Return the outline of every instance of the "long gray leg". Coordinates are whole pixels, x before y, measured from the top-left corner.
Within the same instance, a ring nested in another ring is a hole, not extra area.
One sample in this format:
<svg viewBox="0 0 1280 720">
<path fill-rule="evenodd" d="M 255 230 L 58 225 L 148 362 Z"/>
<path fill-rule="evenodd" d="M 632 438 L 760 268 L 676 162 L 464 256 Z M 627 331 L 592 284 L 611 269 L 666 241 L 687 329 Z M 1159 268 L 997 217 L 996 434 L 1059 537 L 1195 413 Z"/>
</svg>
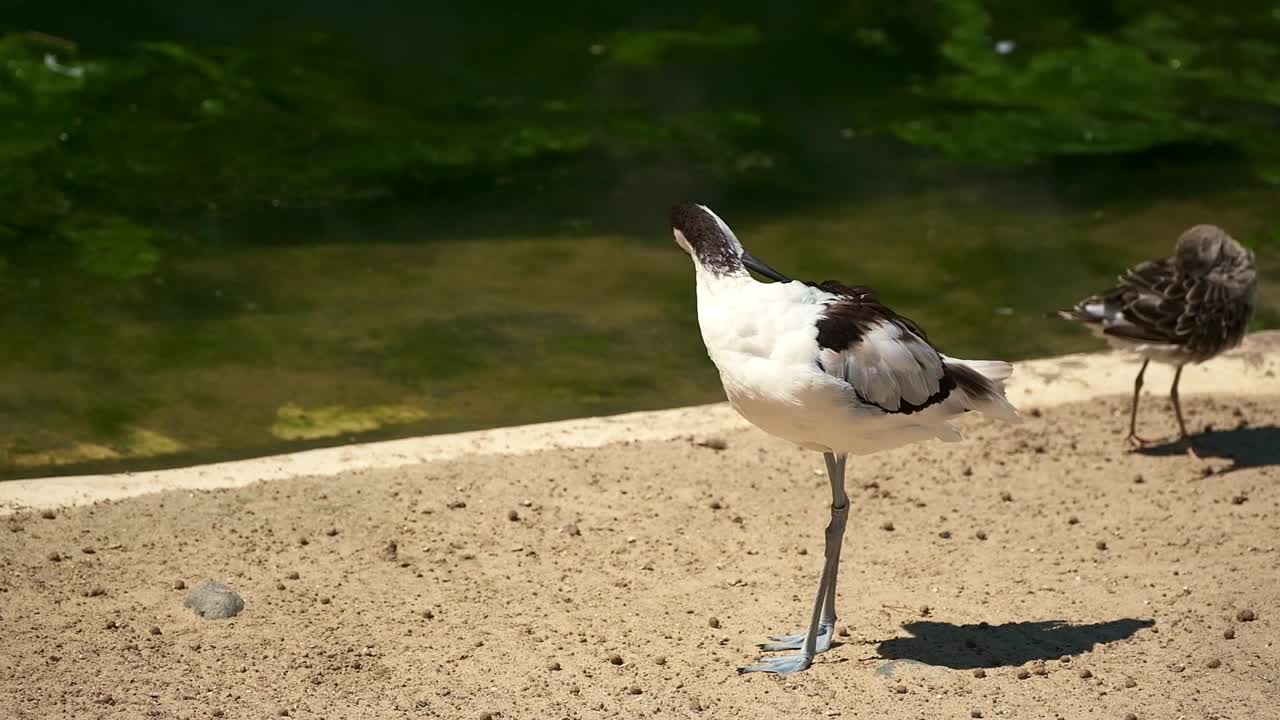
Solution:
<svg viewBox="0 0 1280 720">
<path fill-rule="evenodd" d="M 819 634 L 816 647 L 819 654 L 830 649 L 833 640 L 836 617 L 835 606 L 838 574 L 842 543 L 848 515 L 849 503 L 844 481 L 847 456 L 824 453 L 832 489 L 831 520 L 827 530 L 824 572 L 827 581 L 824 591 L 824 604 L 819 626 Z M 759 644 L 760 648 L 766 651 L 776 651 L 802 649 L 806 633 L 770 636 L 772 642 Z"/>
<path fill-rule="evenodd" d="M 827 464 L 833 495 L 831 510 L 831 520 L 825 532 L 824 564 L 809 628 L 804 634 L 800 634 L 772 637 L 777 642 L 760 645 L 767 651 L 801 649 L 801 654 L 768 658 L 758 665 L 740 669 L 739 673 L 754 672 L 771 672 L 783 674 L 804 670 L 810 666 L 815 654 L 827 651 L 831 645 L 836 617 L 835 602 L 838 570 L 842 541 L 846 525 L 849 504 L 844 484 L 844 473 L 847 456 L 828 453 L 823 455 Z"/>
<path fill-rule="evenodd" d="M 1135 380 L 1133 398 L 1131 408 L 1131 416 L 1129 433 L 1126 439 L 1129 442 L 1140 447 L 1150 442 L 1140 437 L 1136 433 L 1136 416 L 1138 408 L 1140 391 L 1143 386 L 1143 379 L 1145 371 L 1150 361 L 1149 359 L 1145 359 Z"/>
<path fill-rule="evenodd" d="M 1186 428 L 1182 414 L 1178 392 L 1178 386 L 1183 366 L 1179 365 L 1176 370 L 1170 393 L 1173 406 L 1175 410 L 1175 415 L 1180 431 L 1180 435 L 1179 440 L 1185 440 L 1189 437 Z"/>
<path fill-rule="evenodd" d="M 1183 366 L 1179 365 L 1176 370 L 1170 393 L 1173 406 L 1180 431 L 1180 436 L 1179 440 L 1186 443 L 1188 452 L 1192 457 L 1197 458 L 1199 457 L 1196 451 L 1195 444 L 1188 434 L 1182 414 L 1178 392 L 1178 386 Z"/>
<path fill-rule="evenodd" d="M 831 548 L 831 541 L 829 537 L 827 551 L 833 557 L 822 621 L 825 627 L 833 631 L 836 619 L 835 604 L 839 566 L 843 537 L 846 527 L 849 508 L 849 501 L 845 486 L 845 470 L 847 455 L 843 454 L 836 456 L 828 453 L 823 455 L 827 463 L 833 498 L 831 508 L 831 525 L 836 526 L 834 548 Z"/>
</svg>

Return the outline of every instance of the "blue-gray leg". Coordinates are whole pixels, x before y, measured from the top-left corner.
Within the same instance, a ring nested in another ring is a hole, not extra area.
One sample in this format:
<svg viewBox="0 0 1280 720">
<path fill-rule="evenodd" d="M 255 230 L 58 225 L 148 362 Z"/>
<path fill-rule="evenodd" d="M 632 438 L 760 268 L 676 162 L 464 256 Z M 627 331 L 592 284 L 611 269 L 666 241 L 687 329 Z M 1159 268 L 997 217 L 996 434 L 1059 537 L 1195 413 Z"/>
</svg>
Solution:
<svg viewBox="0 0 1280 720">
<path fill-rule="evenodd" d="M 786 674 L 803 670 L 810 666 L 815 655 L 828 650 L 832 643 L 836 618 L 835 607 L 836 590 L 842 541 L 848 515 L 849 503 L 844 484 L 844 475 L 847 456 L 824 453 L 832 490 L 831 520 L 825 531 L 824 565 L 808 631 L 802 634 L 772 636 L 775 642 L 762 644 L 761 648 L 766 651 L 800 649 L 800 654 L 767 658 L 757 665 L 739 669 L 739 673 L 754 672 L 768 672 Z"/>
<path fill-rule="evenodd" d="M 833 498 L 830 525 L 836 526 L 833 550 L 831 540 L 828 539 L 828 552 L 832 553 L 832 564 L 823 615 L 823 622 L 833 633 L 836 619 L 835 605 L 837 581 L 843 538 L 848 516 L 849 502 L 845 487 L 845 468 L 847 455 L 834 456 L 830 454 L 824 454 L 827 464 L 832 487 Z M 824 650 L 830 647 L 830 638 Z"/>
<path fill-rule="evenodd" d="M 845 464 L 848 456 L 824 454 L 832 487 L 833 499 L 831 510 L 831 521 L 827 529 L 826 550 L 824 568 L 824 602 L 816 645 L 816 653 L 823 653 L 830 649 L 833 639 L 836 619 L 835 604 L 838 573 L 842 544 L 848 513 L 848 500 L 844 485 Z M 770 636 L 772 642 L 759 644 L 761 649 L 769 652 L 802 649 L 807 632 L 794 634 Z"/>
</svg>

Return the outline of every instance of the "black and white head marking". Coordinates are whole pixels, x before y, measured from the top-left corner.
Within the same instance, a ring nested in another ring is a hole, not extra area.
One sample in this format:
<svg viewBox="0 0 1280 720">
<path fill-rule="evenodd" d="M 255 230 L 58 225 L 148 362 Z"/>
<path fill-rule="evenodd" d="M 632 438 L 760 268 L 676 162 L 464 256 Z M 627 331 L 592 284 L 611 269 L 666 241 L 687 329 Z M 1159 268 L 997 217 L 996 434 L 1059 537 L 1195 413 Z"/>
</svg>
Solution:
<svg viewBox="0 0 1280 720">
<path fill-rule="evenodd" d="M 673 207 L 670 214 L 670 222 L 676 244 L 692 257 L 699 268 L 714 277 L 747 277 L 746 269 L 778 282 L 789 283 L 791 279 L 747 252 L 727 223 L 706 206 L 694 204 L 684 204 Z"/>
<path fill-rule="evenodd" d="M 670 223 L 676 243 L 694 258 L 702 269 L 715 275 L 737 274 L 744 271 L 742 260 L 743 248 L 736 236 L 726 223 L 706 206 L 688 203 L 675 206 L 670 213 Z"/>
</svg>

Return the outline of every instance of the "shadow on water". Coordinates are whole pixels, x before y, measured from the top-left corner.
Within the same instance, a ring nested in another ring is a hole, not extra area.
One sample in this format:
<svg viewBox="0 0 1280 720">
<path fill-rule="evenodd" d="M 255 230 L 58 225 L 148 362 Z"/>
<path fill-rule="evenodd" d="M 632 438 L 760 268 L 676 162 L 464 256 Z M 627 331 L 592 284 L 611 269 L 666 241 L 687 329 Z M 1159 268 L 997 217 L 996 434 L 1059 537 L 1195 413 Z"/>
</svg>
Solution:
<svg viewBox="0 0 1280 720">
<path fill-rule="evenodd" d="M 913 622 L 902 627 L 913 636 L 883 641 L 878 648 L 880 657 L 891 660 L 907 660 L 956 669 L 989 668 L 1020 665 L 1031 661 L 1055 659 L 1064 656 L 1074 656 L 1090 651 L 1097 645 L 1127 639 L 1140 630 L 1154 625 L 1154 620 L 1127 618 L 1100 623 L 1075 625 L 1057 620 L 1017 622 L 994 625 L 985 623 L 962 625 L 940 622 Z"/>
<path fill-rule="evenodd" d="M 1280 427 L 1273 425 L 1259 427 L 1252 427 L 1207 431 L 1193 436 L 1196 452 L 1202 458 L 1232 459 L 1233 464 L 1218 474 L 1244 469 L 1280 465 Z M 1175 441 L 1138 449 L 1137 452 L 1148 456 L 1163 457 L 1185 454 L 1187 449 L 1184 443 Z"/>
</svg>

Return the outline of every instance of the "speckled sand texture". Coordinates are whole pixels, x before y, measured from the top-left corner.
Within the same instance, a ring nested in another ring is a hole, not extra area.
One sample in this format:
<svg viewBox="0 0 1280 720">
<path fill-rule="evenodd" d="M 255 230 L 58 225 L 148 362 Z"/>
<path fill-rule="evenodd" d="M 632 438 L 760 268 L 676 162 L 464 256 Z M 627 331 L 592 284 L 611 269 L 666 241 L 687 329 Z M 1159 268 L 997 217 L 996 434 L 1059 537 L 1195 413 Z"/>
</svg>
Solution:
<svg viewBox="0 0 1280 720">
<path fill-rule="evenodd" d="M 787 678 L 735 675 L 766 634 L 804 625 L 819 569 L 828 495 L 819 457 L 741 427 L 720 434 L 506 456 L 485 454 L 209 491 L 180 490 L 46 513 L 31 509 L 0 520 L 0 718 L 483 718 L 912 718 L 1271 719 L 1280 701 L 1280 397 L 1185 395 L 1189 422 L 1198 432 L 1211 424 L 1202 461 L 1169 447 L 1131 454 L 1122 447 L 1127 397 L 1048 405 L 1014 428 L 967 421 L 965 443 L 926 445 L 850 461 L 852 507 L 838 605 L 847 635 L 808 672 Z M 235 618 L 209 622 L 182 606 L 190 589 L 213 577 L 241 593 L 247 607 Z M 1145 434 L 1172 436 L 1175 424 L 1163 397 L 1147 398 L 1140 417 Z"/>
</svg>

